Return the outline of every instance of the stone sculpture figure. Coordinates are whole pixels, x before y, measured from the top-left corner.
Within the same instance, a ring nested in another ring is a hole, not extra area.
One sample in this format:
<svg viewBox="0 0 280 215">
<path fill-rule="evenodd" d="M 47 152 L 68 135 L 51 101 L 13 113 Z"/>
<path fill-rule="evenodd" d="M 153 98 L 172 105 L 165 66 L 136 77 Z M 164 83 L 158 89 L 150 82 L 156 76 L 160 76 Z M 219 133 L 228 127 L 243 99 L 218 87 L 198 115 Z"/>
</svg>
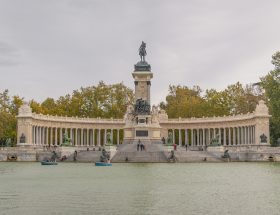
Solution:
<svg viewBox="0 0 280 215">
<path fill-rule="evenodd" d="M 22 133 L 20 137 L 20 143 L 25 143 L 26 138 L 24 134 Z"/>
<path fill-rule="evenodd" d="M 108 152 L 104 149 L 102 149 L 102 153 L 100 157 L 100 162 L 103 162 L 108 163 L 110 160 L 110 152 Z"/>
<path fill-rule="evenodd" d="M 147 55 L 146 50 L 146 44 L 143 40 L 139 49 L 139 53 L 141 61 L 145 61 L 145 56 Z"/>
<path fill-rule="evenodd" d="M 225 158 L 231 159 L 230 158 L 230 156 L 228 150 L 225 150 L 224 153 L 225 154 L 220 157 Z"/>
<path fill-rule="evenodd" d="M 148 114 L 146 115 L 150 114 L 150 105 L 148 101 L 144 100 L 141 98 L 139 99 L 137 99 L 135 103 L 134 110 L 135 114 Z"/>
<path fill-rule="evenodd" d="M 168 145 L 172 145 L 173 143 L 173 136 L 172 132 L 169 132 L 168 134 L 167 143 Z"/>
<path fill-rule="evenodd" d="M 221 144 L 219 142 L 219 135 L 216 135 L 216 137 L 212 138 L 210 142 L 210 146 L 220 146 Z"/>
<path fill-rule="evenodd" d="M 106 137 L 106 143 L 107 145 L 111 145 L 112 140 L 111 139 L 111 133 L 109 132 L 107 132 Z"/>
<path fill-rule="evenodd" d="M 267 143 L 267 136 L 264 134 L 263 133 L 260 137 L 261 141 L 261 143 Z"/>
<path fill-rule="evenodd" d="M 57 153 L 54 151 L 53 150 L 52 155 L 50 161 L 55 162 L 56 162 L 56 160 L 58 157 Z"/>
<path fill-rule="evenodd" d="M 71 138 L 68 137 L 66 133 L 63 135 L 63 144 L 62 142 L 61 146 L 71 146 L 71 142 L 72 142 Z"/>
<path fill-rule="evenodd" d="M 128 105 L 127 108 L 125 115 L 125 117 L 124 117 L 126 122 L 131 122 L 134 116 L 132 115 L 134 114 L 133 111 L 134 113 L 133 106 L 134 105 Z"/>
</svg>

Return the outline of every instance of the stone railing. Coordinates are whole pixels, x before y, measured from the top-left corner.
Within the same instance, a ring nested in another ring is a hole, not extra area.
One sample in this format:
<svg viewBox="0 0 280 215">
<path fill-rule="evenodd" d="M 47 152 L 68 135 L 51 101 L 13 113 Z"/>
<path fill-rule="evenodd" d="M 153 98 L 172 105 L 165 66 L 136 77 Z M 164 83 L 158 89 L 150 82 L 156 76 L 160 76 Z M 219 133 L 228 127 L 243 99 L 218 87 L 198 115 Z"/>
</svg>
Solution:
<svg viewBox="0 0 280 215">
<path fill-rule="evenodd" d="M 210 117 L 194 118 L 196 117 L 188 118 L 182 118 L 180 117 L 175 119 L 161 120 L 160 123 L 172 123 L 176 124 L 185 123 L 198 123 L 217 122 L 226 122 L 243 120 L 247 120 L 252 119 L 258 116 L 254 113 L 248 113 L 246 114 L 235 115 L 227 116 Z M 269 115 L 266 116 L 269 117 Z"/>
<path fill-rule="evenodd" d="M 57 116 L 47 115 L 37 114 L 33 113 L 32 116 L 33 119 L 38 120 L 48 121 L 59 122 L 68 122 L 87 123 L 108 123 L 112 124 L 113 123 L 115 124 L 124 123 L 124 119 L 104 118 L 87 118 L 75 117 Z"/>
</svg>

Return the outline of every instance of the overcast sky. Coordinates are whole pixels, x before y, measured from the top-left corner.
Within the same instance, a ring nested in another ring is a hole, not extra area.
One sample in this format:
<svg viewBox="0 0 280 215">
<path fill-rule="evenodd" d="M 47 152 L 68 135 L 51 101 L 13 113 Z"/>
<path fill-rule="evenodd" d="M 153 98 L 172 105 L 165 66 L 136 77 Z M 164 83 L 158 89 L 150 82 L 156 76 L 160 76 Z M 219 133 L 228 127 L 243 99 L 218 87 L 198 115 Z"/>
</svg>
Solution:
<svg viewBox="0 0 280 215">
<path fill-rule="evenodd" d="M 0 92 L 7 88 L 12 95 L 16 94 L 28 100 L 33 99 L 42 101 L 48 97 L 57 98 L 83 86 L 96 85 L 101 79 L 109 84 L 122 82 L 133 89 L 133 81 L 131 73 L 134 65 L 139 60 L 138 49 L 143 39 L 147 44 L 147 60 L 151 65 L 154 75 L 151 92 L 152 103 L 157 103 L 165 99 L 169 84 L 178 84 L 190 86 L 198 85 L 204 89 L 213 88 L 220 90 L 238 81 L 244 84 L 256 82 L 273 68 L 270 62 L 272 54 L 280 49 L 280 0 L 234 0 L 230 1 L 224 0 L 138 0 L 67 0 L 0 0 Z"/>
</svg>

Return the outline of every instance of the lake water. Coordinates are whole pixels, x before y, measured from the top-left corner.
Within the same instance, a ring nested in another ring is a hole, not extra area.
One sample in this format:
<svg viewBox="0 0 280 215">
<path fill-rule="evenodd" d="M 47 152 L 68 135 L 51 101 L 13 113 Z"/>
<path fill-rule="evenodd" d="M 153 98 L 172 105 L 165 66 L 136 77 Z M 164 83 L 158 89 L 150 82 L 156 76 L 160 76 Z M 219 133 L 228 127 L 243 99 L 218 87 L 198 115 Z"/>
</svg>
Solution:
<svg viewBox="0 0 280 215">
<path fill-rule="evenodd" d="M 11 214 L 30 215 L 65 214 L 69 215 L 86 214 L 144 215 L 153 214 L 165 215 L 192 214 L 241 214 L 248 215 L 255 214 L 266 215 L 280 214 L 280 164 L 274 163 L 221 163 L 177 164 L 115 164 L 111 167 L 96 167 L 92 164 L 61 163 L 57 166 L 42 166 L 38 163 L 0 163 L 0 215 Z"/>
</svg>

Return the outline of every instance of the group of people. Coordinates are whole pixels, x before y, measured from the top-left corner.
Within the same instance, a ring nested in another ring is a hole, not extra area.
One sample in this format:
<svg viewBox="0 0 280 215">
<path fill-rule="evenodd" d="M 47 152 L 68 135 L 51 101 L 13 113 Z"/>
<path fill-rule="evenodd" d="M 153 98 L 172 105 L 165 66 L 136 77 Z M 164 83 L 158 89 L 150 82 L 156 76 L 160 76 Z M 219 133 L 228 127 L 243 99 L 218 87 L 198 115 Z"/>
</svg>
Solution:
<svg viewBox="0 0 280 215">
<path fill-rule="evenodd" d="M 141 150 L 140 151 L 146 150 L 145 149 L 145 145 L 139 140 L 138 139 L 137 147 L 137 151 Z"/>
</svg>

